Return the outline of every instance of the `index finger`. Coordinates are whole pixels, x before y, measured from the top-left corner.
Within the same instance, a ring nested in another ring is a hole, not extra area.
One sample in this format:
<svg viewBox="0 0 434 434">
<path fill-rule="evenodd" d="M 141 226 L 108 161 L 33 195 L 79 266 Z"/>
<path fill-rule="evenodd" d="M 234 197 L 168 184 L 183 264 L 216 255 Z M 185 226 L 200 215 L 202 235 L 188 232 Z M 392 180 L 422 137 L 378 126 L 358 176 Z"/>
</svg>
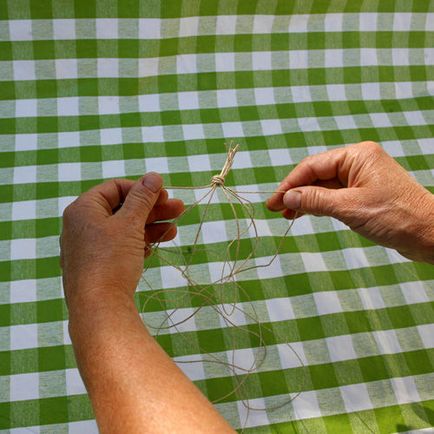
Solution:
<svg viewBox="0 0 434 434">
<path fill-rule="evenodd" d="M 311 185 L 317 181 L 325 181 L 337 178 L 342 182 L 345 182 L 339 169 L 345 157 L 347 150 L 346 148 L 339 148 L 310 156 L 304 159 L 299 163 L 279 185 L 275 192 L 267 201 L 267 207 L 273 211 L 279 211 L 284 209 L 283 200 L 284 193 L 288 190 L 297 187 L 307 185 Z"/>
</svg>

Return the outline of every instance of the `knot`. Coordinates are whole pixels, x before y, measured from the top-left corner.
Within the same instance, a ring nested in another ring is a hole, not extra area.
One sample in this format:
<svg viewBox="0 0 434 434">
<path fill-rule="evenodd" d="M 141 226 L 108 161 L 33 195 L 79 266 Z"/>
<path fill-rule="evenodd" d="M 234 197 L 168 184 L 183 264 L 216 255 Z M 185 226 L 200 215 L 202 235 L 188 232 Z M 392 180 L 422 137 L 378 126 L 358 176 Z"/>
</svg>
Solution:
<svg viewBox="0 0 434 434">
<path fill-rule="evenodd" d="M 225 182 L 225 180 L 223 176 L 219 175 L 214 175 L 211 179 L 211 184 L 214 185 L 219 186 L 223 186 Z"/>
<path fill-rule="evenodd" d="M 226 176 L 229 172 L 232 166 L 235 154 L 238 151 L 239 145 L 234 145 L 236 146 L 230 146 L 227 153 L 227 157 L 224 165 L 221 171 L 218 175 L 214 175 L 211 179 L 211 185 L 214 186 L 219 186 L 224 187 L 225 179 Z"/>
</svg>

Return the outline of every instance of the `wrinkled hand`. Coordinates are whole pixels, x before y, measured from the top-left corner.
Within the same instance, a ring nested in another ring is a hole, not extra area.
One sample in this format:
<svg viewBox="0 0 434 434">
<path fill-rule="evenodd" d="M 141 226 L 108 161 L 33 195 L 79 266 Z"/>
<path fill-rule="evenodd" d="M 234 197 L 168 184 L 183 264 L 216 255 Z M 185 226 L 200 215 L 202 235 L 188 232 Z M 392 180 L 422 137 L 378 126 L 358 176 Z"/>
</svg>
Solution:
<svg viewBox="0 0 434 434">
<path fill-rule="evenodd" d="M 162 188 L 162 179 L 157 173 L 149 173 L 137 182 L 126 180 L 111 180 L 95 187 L 83 194 L 65 209 L 61 242 L 61 265 L 63 269 L 64 290 L 69 305 L 78 298 L 82 304 L 90 295 L 102 296 L 111 292 L 123 292 L 132 296 L 143 271 L 144 259 L 149 253 L 149 244 L 158 241 L 167 241 L 176 237 L 176 228 L 174 224 L 157 221 L 175 218 L 184 210 L 182 201 L 168 198 L 167 191 Z"/>
<path fill-rule="evenodd" d="M 308 157 L 295 167 L 279 186 L 278 191 L 288 191 L 284 194 L 276 192 L 267 202 L 268 208 L 273 211 L 283 211 L 283 216 L 290 219 L 294 217 L 296 210 L 298 215 L 305 213 L 335 217 L 363 236 L 379 244 L 395 249 L 410 259 L 434 263 L 434 195 L 419 184 L 390 156 L 375 142 L 363 142 L 358 144 L 334 150 Z"/>
</svg>

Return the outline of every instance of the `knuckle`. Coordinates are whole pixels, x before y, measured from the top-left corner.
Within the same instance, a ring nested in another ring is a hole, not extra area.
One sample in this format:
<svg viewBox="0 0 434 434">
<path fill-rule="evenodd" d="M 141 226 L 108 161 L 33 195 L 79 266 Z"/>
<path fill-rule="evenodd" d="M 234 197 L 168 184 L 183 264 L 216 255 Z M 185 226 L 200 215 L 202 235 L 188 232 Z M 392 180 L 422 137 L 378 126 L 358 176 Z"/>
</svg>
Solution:
<svg viewBox="0 0 434 434">
<path fill-rule="evenodd" d="M 363 149 L 364 149 L 370 152 L 369 153 L 377 155 L 378 154 L 382 153 L 383 151 L 382 147 L 377 143 L 373 141 L 365 141 L 360 143 L 361 146 L 362 144 Z"/>
<path fill-rule="evenodd" d="M 73 218 L 77 211 L 77 205 L 76 201 L 74 201 L 65 208 L 63 212 L 63 218 L 66 220 Z"/>
</svg>

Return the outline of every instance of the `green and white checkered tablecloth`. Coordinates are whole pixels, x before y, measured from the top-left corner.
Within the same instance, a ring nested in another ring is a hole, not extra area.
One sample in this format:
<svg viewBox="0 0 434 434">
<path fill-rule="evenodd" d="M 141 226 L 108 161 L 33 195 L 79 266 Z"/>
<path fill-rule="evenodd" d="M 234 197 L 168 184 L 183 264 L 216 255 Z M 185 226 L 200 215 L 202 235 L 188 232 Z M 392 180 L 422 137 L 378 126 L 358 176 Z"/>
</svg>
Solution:
<svg viewBox="0 0 434 434">
<path fill-rule="evenodd" d="M 242 145 L 227 183 L 248 189 L 271 189 L 303 157 L 332 147 L 367 140 L 377 141 L 424 185 L 434 193 L 434 1 L 346 0 L 201 0 L 0 0 L 0 433 L 96 433 L 90 404 L 77 370 L 67 330 L 67 313 L 63 298 L 58 257 L 58 243 L 62 211 L 77 195 L 105 179 L 124 176 L 135 178 L 152 169 L 162 173 L 168 185 L 205 185 L 225 160 L 224 142 L 233 139 Z M 236 395 L 229 395 L 216 406 L 235 427 L 258 433 L 392 432 L 428 428 L 434 425 L 434 266 L 409 262 L 394 252 L 371 244 L 330 218 L 304 217 L 296 222 L 279 258 L 270 266 L 240 277 L 258 317 L 267 328 L 267 361 L 252 375 L 246 392 L 250 405 L 268 410 L 248 412 Z M 230 326 L 219 320 L 209 306 L 180 326 L 176 333 L 160 333 L 159 342 L 177 362 L 200 358 L 200 353 L 223 354 L 243 366 L 252 362 L 258 342 L 252 337 L 234 342 L 227 339 Z M 225 369 L 199 363 L 179 364 L 211 400 L 231 392 L 235 383 Z M 200 242 L 210 248 L 229 239 L 234 223 L 228 204 L 213 202 Z M 265 210 L 259 196 L 252 195 L 262 241 L 274 244 L 283 225 L 280 217 Z M 180 286 L 174 273 L 154 267 L 148 273 L 154 289 Z M 188 229 L 199 223 L 197 210 L 183 221 L 178 241 L 189 247 Z M 235 311 L 233 321 L 241 329 L 256 330 L 245 314 Z M 143 318 L 158 318 L 164 308 L 151 301 Z M 184 300 L 175 316 L 185 318 L 195 307 Z M 137 299 L 142 303 L 151 292 L 142 281 Z M 213 274 L 211 255 L 202 254 L 202 264 Z M 291 403 L 273 411 L 273 406 L 300 391 Z M 301 366 L 285 343 L 289 342 L 304 361 Z M 192 201 L 195 193 L 176 191 L 176 196 Z"/>
</svg>

